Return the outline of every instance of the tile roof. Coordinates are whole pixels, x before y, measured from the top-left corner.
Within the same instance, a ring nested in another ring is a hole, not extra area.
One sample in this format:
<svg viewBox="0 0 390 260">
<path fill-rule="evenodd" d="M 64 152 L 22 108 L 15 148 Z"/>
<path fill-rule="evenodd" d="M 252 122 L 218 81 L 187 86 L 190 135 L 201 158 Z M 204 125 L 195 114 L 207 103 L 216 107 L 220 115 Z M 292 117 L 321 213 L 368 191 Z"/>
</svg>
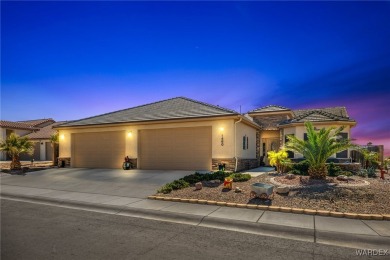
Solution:
<svg viewBox="0 0 390 260">
<path fill-rule="evenodd" d="M 316 122 L 333 121 L 344 121 L 355 122 L 354 120 L 349 118 L 348 114 L 345 107 L 333 107 L 331 108 L 312 109 L 298 110 L 294 110 L 293 112 L 295 116 L 291 119 L 281 122 L 280 125 L 283 125 L 293 123 L 302 123 L 306 121 Z"/>
<path fill-rule="evenodd" d="M 0 127 L 4 128 L 15 129 L 31 130 L 31 131 L 40 129 L 29 124 L 21 122 L 16 122 L 1 120 L 0 123 Z"/>
<path fill-rule="evenodd" d="M 249 112 L 249 113 L 264 112 L 270 112 L 287 111 L 291 111 L 290 109 L 282 106 L 274 105 L 269 105 L 259 108 L 255 109 Z"/>
<path fill-rule="evenodd" d="M 235 115 L 240 115 L 235 111 L 183 97 L 177 97 L 170 99 L 164 100 L 131 108 L 100 115 L 79 120 L 73 121 L 61 125 L 58 127 L 78 126 L 102 124 L 136 122 L 160 120 L 177 119 L 192 118 L 209 117 Z"/>
<path fill-rule="evenodd" d="M 46 126 L 39 129 L 39 131 L 34 132 L 27 135 L 25 135 L 31 139 L 49 139 L 51 135 L 56 133 L 56 131 L 53 127 L 64 123 L 67 121 L 63 121 L 61 122 L 56 122 Z"/>
<path fill-rule="evenodd" d="M 47 123 L 52 123 L 56 122 L 51 118 L 47 118 L 49 119 L 39 119 L 33 120 L 19 121 L 17 122 L 24 123 L 25 123 L 30 125 L 34 127 L 41 127 L 41 125 L 43 125 Z"/>
</svg>

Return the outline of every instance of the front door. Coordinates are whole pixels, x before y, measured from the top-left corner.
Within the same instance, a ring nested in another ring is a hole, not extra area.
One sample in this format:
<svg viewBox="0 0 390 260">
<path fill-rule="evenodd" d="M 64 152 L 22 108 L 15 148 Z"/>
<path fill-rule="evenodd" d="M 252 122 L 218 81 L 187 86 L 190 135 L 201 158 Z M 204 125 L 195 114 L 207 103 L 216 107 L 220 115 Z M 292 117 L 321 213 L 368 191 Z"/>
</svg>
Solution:
<svg viewBox="0 0 390 260">
<path fill-rule="evenodd" d="M 262 144 L 263 150 L 264 162 L 268 167 L 269 163 L 268 158 L 268 154 L 266 154 L 270 151 L 278 151 L 280 147 L 280 142 L 279 138 L 267 138 L 262 140 L 263 142 L 263 146 Z"/>
</svg>

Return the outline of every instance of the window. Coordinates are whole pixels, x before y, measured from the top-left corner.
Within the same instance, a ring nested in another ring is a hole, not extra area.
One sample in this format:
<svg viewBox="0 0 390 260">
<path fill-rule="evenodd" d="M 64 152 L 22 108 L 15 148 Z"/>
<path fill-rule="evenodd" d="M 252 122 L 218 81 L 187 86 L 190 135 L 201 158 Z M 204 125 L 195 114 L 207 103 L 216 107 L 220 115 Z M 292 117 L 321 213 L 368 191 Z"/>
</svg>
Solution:
<svg viewBox="0 0 390 260">
<path fill-rule="evenodd" d="M 243 150 L 247 150 L 249 147 L 249 139 L 246 135 L 244 136 L 243 137 Z"/>
<path fill-rule="evenodd" d="M 304 133 L 304 141 L 307 141 L 308 139 L 307 133 Z"/>
<path fill-rule="evenodd" d="M 264 158 L 266 154 L 266 143 L 263 143 L 262 146 L 262 154 Z"/>
<path fill-rule="evenodd" d="M 343 150 L 345 151 L 342 151 L 336 154 L 336 158 L 348 158 L 348 150 Z M 340 139 L 347 139 L 348 137 L 348 133 L 341 133 L 338 135 L 342 138 Z"/>
</svg>

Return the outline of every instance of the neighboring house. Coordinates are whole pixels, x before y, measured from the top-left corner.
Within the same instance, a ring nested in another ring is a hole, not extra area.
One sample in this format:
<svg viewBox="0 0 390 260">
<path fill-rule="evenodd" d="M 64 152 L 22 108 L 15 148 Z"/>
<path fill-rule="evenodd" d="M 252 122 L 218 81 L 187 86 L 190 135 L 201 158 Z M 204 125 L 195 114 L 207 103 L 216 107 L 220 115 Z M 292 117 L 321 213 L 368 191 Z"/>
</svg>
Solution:
<svg viewBox="0 0 390 260">
<path fill-rule="evenodd" d="M 38 127 L 34 127 L 33 125 L 21 122 L 16 122 L 0 120 L 0 141 L 2 141 L 6 139 L 11 133 L 14 133 L 20 136 L 23 136 L 30 133 L 34 131 L 38 131 L 39 129 Z M 0 160 L 10 160 L 8 154 L 4 152 L 0 152 Z"/>
<path fill-rule="evenodd" d="M 257 137 L 260 127 L 250 119 L 231 110 L 182 97 L 178 97 L 149 104 L 70 122 L 54 127 L 59 130 L 60 140 L 60 160 L 73 167 L 102 168 L 121 168 L 124 156 L 129 156 L 134 166 L 141 169 L 194 170 L 208 170 L 217 169 L 219 164 L 226 164 L 226 170 L 240 170 L 252 168 L 258 166 L 259 160 L 257 150 Z"/>
<path fill-rule="evenodd" d="M 31 155 L 25 154 L 21 154 L 20 159 L 23 160 L 29 160 L 33 159 L 39 161 L 52 160 L 52 152 L 49 139 L 51 134 L 55 132 L 52 128 L 52 126 L 60 123 L 61 122 L 55 123 L 54 119 L 48 118 L 50 119 L 42 119 L 23 121 L 14 122 L 10 121 L 0 121 L 1 137 L 1 141 L 6 139 L 12 132 L 20 136 L 28 136 L 34 143 L 34 153 Z M 9 156 L 6 153 L 2 152 L 0 154 L 0 160 L 10 160 Z"/>
<path fill-rule="evenodd" d="M 369 151 L 378 153 L 378 161 L 382 164 L 384 160 L 384 145 L 374 145 L 371 143 L 366 144 L 368 145 L 360 145 L 360 148 L 364 148 L 368 150 Z M 362 154 L 358 151 L 360 150 L 353 150 L 355 151 L 351 151 L 351 153 L 352 161 L 357 162 L 363 163 L 364 162 L 364 158 Z"/>
<path fill-rule="evenodd" d="M 37 161 L 52 161 L 54 156 L 53 152 L 53 148 L 52 144 L 50 140 L 51 135 L 55 134 L 58 130 L 53 129 L 53 127 L 64 123 L 64 121 L 60 122 L 56 122 L 53 121 L 38 130 L 32 133 L 26 135 L 29 139 L 35 143 L 34 155 L 33 156 L 26 154 L 22 155 L 21 158 L 23 160 L 29 160 L 33 159 Z"/>
<path fill-rule="evenodd" d="M 293 110 L 280 106 L 270 105 L 265 107 L 259 108 L 248 112 L 248 115 L 253 118 L 254 121 L 262 127 L 260 142 L 260 155 L 265 164 L 268 164 L 267 155 L 267 151 L 277 150 L 288 141 L 287 135 L 294 135 L 299 138 L 306 140 L 307 139 L 306 130 L 304 123 L 308 121 L 312 122 L 315 128 L 319 129 L 323 128 L 344 126 L 345 127 L 341 134 L 341 138 L 350 138 L 350 129 L 356 125 L 355 121 L 349 118 L 345 107 L 337 107 L 317 109 Z M 345 150 L 332 156 L 341 162 L 350 160 L 351 155 L 349 150 Z M 302 155 L 289 152 L 289 158 L 302 158 Z"/>
</svg>

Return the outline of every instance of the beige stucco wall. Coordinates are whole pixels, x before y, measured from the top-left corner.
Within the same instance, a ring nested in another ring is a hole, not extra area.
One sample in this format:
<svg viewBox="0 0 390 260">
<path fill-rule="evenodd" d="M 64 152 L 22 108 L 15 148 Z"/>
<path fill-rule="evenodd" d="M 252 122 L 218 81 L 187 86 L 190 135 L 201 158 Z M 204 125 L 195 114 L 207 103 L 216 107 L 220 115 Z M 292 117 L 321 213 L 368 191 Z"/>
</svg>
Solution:
<svg viewBox="0 0 390 260">
<path fill-rule="evenodd" d="M 234 157 L 234 119 L 222 119 L 220 120 L 209 120 L 188 122 L 144 124 L 137 125 L 133 124 L 116 126 L 92 127 L 86 128 L 80 128 L 60 129 L 59 132 L 60 141 L 59 148 L 59 157 L 71 157 L 71 133 L 96 132 L 125 130 L 127 136 L 123 136 L 126 143 L 126 155 L 132 158 L 138 158 L 138 131 L 144 129 L 174 128 L 181 127 L 187 127 L 212 126 L 212 158 L 230 158 Z M 221 136 L 223 133 L 224 145 L 221 147 Z M 127 134 L 131 132 L 131 136 Z M 251 139 L 256 139 L 252 137 Z"/>
<path fill-rule="evenodd" d="M 241 122 L 236 124 L 236 155 L 238 158 L 249 159 L 255 159 L 256 157 L 256 129 Z M 248 138 L 248 149 L 243 150 L 243 136 L 245 136 L 245 134 Z"/>
</svg>

